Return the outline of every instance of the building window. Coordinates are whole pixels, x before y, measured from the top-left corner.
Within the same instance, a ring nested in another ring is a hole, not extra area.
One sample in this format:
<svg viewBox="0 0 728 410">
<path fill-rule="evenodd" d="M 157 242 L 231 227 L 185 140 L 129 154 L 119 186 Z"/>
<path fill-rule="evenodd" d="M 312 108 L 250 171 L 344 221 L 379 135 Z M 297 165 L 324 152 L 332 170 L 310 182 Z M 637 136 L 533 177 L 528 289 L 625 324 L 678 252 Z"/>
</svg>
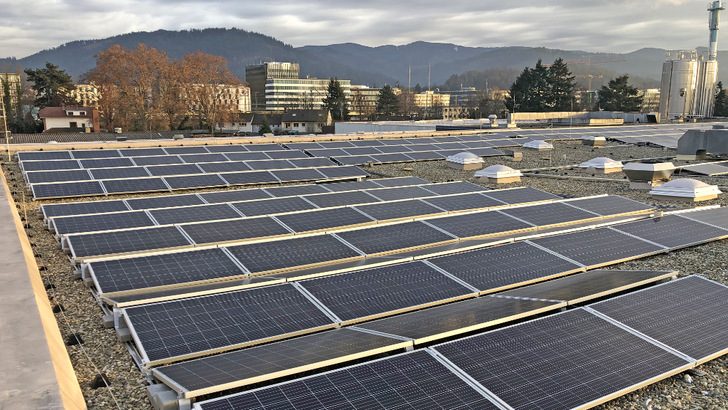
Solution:
<svg viewBox="0 0 728 410">
<path fill-rule="evenodd" d="M 78 124 L 77 126 L 77 122 L 70 122 L 69 124 L 70 128 L 77 128 Z"/>
<path fill-rule="evenodd" d="M 297 128 L 299 125 L 298 123 L 293 123 L 293 127 Z"/>
</svg>

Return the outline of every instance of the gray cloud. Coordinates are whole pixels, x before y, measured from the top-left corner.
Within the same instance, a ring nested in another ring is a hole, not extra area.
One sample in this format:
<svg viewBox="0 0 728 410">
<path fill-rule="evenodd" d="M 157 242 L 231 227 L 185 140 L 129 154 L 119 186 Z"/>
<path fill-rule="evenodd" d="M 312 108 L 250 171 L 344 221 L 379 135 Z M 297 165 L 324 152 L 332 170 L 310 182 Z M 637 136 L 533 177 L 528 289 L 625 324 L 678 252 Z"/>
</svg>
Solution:
<svg viewBox="0 0 728 410">
<path fill-rule="evenodd" d="M 15 56 L 19 58 L 75 40 L 96 39 L 134 31 L 172 30 L 213 27 L 236 27 L 269 35 L 294 46 L 355 42 L 366 45 L 405 44 L 415 41 L 447 42 L 467 46 L 539 46 L 572 50 L 626 52 L 645 47 L 677 49 L 707 46 L 707 14 L 705 1 L 685 0 L 600 1 L 594 0 L 526 1 L 481 1 L 467 0 L 451 2 L 436 0 L 383 1 L 311 0 L 307 1 L 277 0 L 255 1 L 223 0 L 212 1 L 190 0 L 120 0 L 113 2 L 102 0 L 36 0 L 32 5 L 14 0 L 0 0 L 0 57 Z"/>
</svg>

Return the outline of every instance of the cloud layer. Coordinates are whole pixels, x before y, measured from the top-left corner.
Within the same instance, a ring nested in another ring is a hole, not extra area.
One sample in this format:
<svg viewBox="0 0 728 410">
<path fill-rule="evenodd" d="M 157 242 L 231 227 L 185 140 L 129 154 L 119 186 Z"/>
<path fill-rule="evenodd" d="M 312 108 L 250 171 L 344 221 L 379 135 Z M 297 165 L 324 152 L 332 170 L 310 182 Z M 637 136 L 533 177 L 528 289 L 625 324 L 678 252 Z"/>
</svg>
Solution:
<svg viewBox="0 0 728 410">
<path fill-rule="evenodd" d="M 693 0 L 609 1 L 586 0 L 534 1 L 487 1 L 462 0 L 454 2 L 427 0 L 382 1 L 312 0 L 305 1 L 279 0 L 252 1 L 228 0 L 205 1 L 197 0 L 120 0 L 113 2 L 102 0 L 37 0 L 31 4 L 14 0 L 0 0 L 0 57 L 22 57 L 75 40 L 104 38 L 133 31 L 173 30 L 214 27 L 235 27 L 268 35 L 295 46 L 354 42 L 366 45 L 405 44 L 415 41 L 447 42 L 467 46 L 539 46 L 562 49 L 613 52 L 628 52 L 644 47 L 679 49 L 707 46 L 708 39 L 706 2 Z"/>
</svg>

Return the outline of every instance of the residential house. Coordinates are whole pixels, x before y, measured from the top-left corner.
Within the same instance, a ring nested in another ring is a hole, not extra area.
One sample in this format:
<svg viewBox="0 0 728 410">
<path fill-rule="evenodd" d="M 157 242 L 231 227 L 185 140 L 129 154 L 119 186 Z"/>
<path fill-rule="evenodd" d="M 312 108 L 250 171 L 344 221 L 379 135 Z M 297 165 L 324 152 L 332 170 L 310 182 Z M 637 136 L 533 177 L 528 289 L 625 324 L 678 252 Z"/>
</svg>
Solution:
<svg viewBox="0 0 728 410">
<path fill-rule="evenodd" d="M 92 107 L 45 107 L 39 111 L 38 116 L 43 120 L 44 126 L 44 131 L 54 130 L 52 131 L 100 132 L 99 121 L 99 114 L 97 109 Z"/>
<path fill-rule="evenodd" d="M 290 133 L 292 131 L 303 134 L 322 133 L 322 127 L 331 125 L 333 122 L 330 112 L 324 109 L 314 110 L 316 109 L 297 109 L 287 111 L 282 114 L 281 123 L 282 131 Z"/>
</svg>

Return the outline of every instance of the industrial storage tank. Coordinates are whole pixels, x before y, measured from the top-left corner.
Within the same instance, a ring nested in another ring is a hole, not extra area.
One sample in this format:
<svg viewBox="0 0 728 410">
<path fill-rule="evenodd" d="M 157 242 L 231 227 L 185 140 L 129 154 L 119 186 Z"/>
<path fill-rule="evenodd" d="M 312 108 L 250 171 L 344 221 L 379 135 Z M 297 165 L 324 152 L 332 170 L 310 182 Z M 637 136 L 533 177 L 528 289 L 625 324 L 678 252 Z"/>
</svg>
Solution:
<svg viewBox="0 0 728 410">
<path fill-rule="evenodd" d="M 660 107 L 660 117 L 668 121 L 677 118 L 684 118 L 692 114 L 696 87 L 696 79 L 698 71 L 698 65 L 697 52 L 693 51 L 676 51 L 668 52 L 667 56 L 668 60 L 663 63 L 663 67 L 661 84 Z"/>
</svg>

